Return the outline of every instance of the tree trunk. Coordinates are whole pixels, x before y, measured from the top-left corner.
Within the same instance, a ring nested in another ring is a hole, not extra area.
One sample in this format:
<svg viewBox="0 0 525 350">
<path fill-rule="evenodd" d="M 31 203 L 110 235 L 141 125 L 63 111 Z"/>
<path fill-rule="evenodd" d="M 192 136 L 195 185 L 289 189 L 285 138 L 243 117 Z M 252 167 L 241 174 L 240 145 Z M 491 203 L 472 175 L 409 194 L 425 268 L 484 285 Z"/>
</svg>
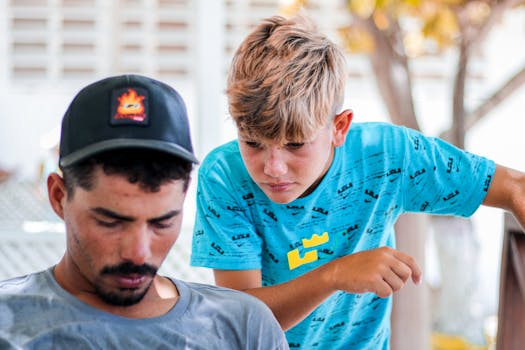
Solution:
<svg viewBox="0 0 525 350">
<path fill-rule="evenodd" d="M 371 56 L 371 62 L 379 92 L 386 107 L 389 113 L 389 117 L 394 124 L 403 125 L 416 130 L 421 130 L 416 117 L 413 101 L 411 75 L 408 64 L 407 57 L 403 51 L 402 35 L 401 30 L 394 22 L 388 35 L 381 31 L 374 25 L 373 20 L 369 19 L 364 24 L 373 35 L 375 44 L 375 49 Z"/>
<path fill-rule="evenodd" d="M 468 57 L 466 47 L 460 43 L 458 64 L 454 82 L 453 94 L 452 98 L 453 102 L 452 119 L 453 120 L 452 127 L 452 137 L 449 141 L 458 147 L 464 149 L 465 147 L 465 108 L 464 104 L 465 96 L 465 81 L 466 83 Z"/>
</svg>

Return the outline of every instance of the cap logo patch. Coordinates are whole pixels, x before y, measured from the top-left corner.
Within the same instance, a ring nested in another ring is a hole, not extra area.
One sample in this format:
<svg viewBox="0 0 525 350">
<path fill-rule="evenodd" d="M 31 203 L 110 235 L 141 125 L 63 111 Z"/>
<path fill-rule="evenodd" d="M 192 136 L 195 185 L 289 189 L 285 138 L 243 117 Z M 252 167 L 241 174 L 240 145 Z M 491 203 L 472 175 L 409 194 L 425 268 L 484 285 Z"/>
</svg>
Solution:
<svg viewBox="0 0 525 350">
<path fill-rule="evenodd" d="M 111 106 L 111 124 L 116 125 L 123 125 L 121 124 L 130 125 L 148 125 L 147 91 L 139 88 L 122 88 L 122 89 L 113 90 Z"/>
</svg>

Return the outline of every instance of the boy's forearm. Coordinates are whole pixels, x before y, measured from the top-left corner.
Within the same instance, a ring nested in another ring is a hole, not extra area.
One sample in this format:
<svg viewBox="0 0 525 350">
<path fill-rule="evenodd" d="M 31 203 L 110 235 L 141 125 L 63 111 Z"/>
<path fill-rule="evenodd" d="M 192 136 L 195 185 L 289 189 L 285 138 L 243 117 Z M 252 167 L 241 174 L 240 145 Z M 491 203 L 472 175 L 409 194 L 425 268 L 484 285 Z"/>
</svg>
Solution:
<svg viewBox="0 0 525 350">
<path fill-rule="evenodd" d="M 399 290 L 411 279 L 416 283 L 420 283 L 422 278 L 421 269 L 415 260 L 410 256 L 400 251 L 387 247 L 373 249 L 343 256 L 285 283 L 268 287 L 244 288 L 236 284 L 228 284 L 224 286 L 242 290 L 260 299 L 270 307 L 284 330 L 291 328 L 307 316 L 328 297 L 338 289 L 350 293 L 364 293 L 371 292 L 380 297 L 387 297 Z"/>
<path fill-rule="evenodd" d="M 486 197 L 483 202 L 484 205 L 501 208 L 512 212 L 523 228 L 525 228 L 525 173 L 499 165 L 497 165 L 493 180 Z"/>
<path fill-rule="evenodd" d="M 290 281 L 280 284 L 272 286 L 248 289 L 243 291 L 256 297 L 261 300 L 270 307 L 281 326 L 283 330 L 287 330 L 299 323 L 336 290 L 333 286 L 330 277 L 330 272 L 331 264 L 326 264 L 299 277 Z"/>
</svg>

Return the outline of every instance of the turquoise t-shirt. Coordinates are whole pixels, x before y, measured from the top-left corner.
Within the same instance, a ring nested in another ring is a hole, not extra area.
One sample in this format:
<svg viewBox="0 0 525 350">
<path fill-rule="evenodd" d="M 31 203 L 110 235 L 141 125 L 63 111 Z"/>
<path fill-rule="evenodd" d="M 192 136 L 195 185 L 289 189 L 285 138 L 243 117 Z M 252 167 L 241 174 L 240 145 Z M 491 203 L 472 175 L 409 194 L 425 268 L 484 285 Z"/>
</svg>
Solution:
<svg viewBox="0 0 525 350">
<path fill-rule="evenodd" d="M 251 179 L 242 161 L 237 141 L 230 142 L 212 151 L 203 162 L 199 172 L 197 195 L 197 210 L 193 239 L 192 265 L 229 270 L 261 269 L 263 286 L 274 285 L 293 279 L 334 259 L 357 252 L 385 246 L 395 247 L 394 224 L 399 215 L 405 212 L 419 212 L 463 216 L 469 216 L 479 207 L 489 188 L 496 165 L 491 161 L 461 150 L 438 139 L 426 137 L 412 129 L 381 123 L 353 123 L 344 146 L 336 148 L 333 162 L 326 175 L 313 192 L 286 205 L 271 202 Z M 290 348 L 315 349 L 389 349 L 391 298 L 379 298 L 374 293 L 356 294 L 336 292 L 303 321 L 286 333 Z"/>
</svg>

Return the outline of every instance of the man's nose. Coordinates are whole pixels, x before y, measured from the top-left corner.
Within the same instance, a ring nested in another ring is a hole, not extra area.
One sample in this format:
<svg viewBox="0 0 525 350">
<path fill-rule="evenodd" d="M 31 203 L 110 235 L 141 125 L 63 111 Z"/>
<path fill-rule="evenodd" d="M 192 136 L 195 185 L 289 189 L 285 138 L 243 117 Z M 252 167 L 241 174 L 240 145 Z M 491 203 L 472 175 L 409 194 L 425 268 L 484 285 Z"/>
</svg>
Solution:
<svg viewBox="0 0 525 350">
<path fill-rule="evenodd" d="M 151 236 L 150 231 L 146 225 L 143 226 L 135 227 L 128 232 L 124 233 L 121 242 L 121 257 L 123 260 L 131 262 L 136 265 L 141 265 L 146 263 L 151 254 L 150 247 L 150 238 Z"/>
</svg>

